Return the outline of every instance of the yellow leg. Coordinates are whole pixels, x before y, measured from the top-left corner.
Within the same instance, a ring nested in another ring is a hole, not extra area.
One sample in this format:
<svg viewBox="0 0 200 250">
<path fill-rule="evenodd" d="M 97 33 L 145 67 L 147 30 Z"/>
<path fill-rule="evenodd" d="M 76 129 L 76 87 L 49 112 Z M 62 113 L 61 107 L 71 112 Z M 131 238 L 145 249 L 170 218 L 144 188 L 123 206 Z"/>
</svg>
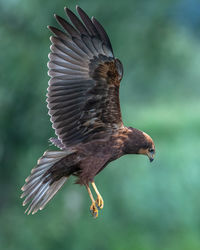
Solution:
<svg viewBox="0 0 200 250">
<path fill-rule="evenodd" d="M 92 186 L 94 190 L 97 195 L 97 197 L 96 204 L 99 209 L 103 209 L 104 205 L 104 203 L 103 199 L 98 190 L 94 182 L 91 182 Z"/>
<path fill-rule="evenodd" d="M 92 202 L 92 203 L 90 207 L 90 211 L 93 217 L 96 218 L 98 217 L 98 209 L 96 205 L 96 203 L 93 196 L 91 191 L 88 185 L 86 185 L 86 189 L 87 189 L 89 195 Z"/>
</svg>

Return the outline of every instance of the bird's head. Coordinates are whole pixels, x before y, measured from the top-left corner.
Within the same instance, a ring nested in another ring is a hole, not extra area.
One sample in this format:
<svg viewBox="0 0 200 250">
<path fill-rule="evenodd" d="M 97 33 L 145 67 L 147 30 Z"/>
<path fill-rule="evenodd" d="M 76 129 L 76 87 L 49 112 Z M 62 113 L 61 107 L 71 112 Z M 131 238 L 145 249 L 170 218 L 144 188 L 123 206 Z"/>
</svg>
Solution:
<svg viewBox="0 0 200 250">
<path fill-rule="evenodd" d="M 154 159 L 155 153 L 155 147 L 154 143 L 152 139 L 149 135 L 144 132 L 142 132 L 144 136 L 145 140 L 145 142 L 138 151 L 138 155 L 139 154 L 147 155 L 151 163 Z"/>
<path fill-rule="evenodd" d="M 155 146 L 153 141 L 151 137 L 147 134 L 146 133 L 134 128 L 129 128 L 129 132 L 128 139 L 126 142 L 125 150 L 124 150 L 126 154 L 140 154 L 147 155 L 151 163 L 154 159 L 155 153 Z"/>
</svg>

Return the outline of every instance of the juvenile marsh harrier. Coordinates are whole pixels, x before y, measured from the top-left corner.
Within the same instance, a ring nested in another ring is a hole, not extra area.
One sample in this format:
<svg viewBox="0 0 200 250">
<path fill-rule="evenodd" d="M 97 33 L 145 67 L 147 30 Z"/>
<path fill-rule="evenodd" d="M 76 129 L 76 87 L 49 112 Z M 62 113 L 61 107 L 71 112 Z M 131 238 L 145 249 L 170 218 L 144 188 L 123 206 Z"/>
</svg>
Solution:
<svg viewBox="0 0 200 250">
<path fill-rule="evenodd" d="M 94 177 L 102 170 L 106 167 L 108 163 L 115 160 L 125 154 L 140 154 L 147 155 L 152 162 L 155 152 L 155 147 L 153 141 L 149 135 L 137 129 L 124 126 L 121 117 L 119 98 L 119 88 L 123 73 L 123 68 L 122 64 L 118 59 L 114 57 L 113 50 L 107 34 L 99 22 L 93 17 L 90 19 L 86 13 L 78 6 L 77 11 L 80 17 L 80 19 L 69 9 L 65 8 L 66 13 L 71 22 L 71 24 L 59 16 L 55 15 L 57 21 L 63 29 L 63 31 L 51 26 L 48 27 L 54 35 L 50 39 L 52 44 L 50 50 L 48 66 L 49 70 L 48 73 L 50 77 L 47 98 L 49 113 L 57 138 L 51 138 L 50 141 L 61 150 L 59 151 L 46 151 L 38 161 L 37 166 L 32 169 L 31 173 L 22 189 L 23 193 L 21 197 L 25 197 L 23 205 L 29 204 L 26 210 L 28 214 L 33 214 L 42 209 L 63 185 L 71 175 L 77 176 L 77 183 L 85 186 L 92 201 L 90 209 L 92 214 L 95 218 L 98 216 L 98 210 L 103 208 L 104 204 L 103 200 L 94 182 Z M 97 196 L 96 202 L 89 187 L 90 183 L 91 184 Z"/>
</svg>

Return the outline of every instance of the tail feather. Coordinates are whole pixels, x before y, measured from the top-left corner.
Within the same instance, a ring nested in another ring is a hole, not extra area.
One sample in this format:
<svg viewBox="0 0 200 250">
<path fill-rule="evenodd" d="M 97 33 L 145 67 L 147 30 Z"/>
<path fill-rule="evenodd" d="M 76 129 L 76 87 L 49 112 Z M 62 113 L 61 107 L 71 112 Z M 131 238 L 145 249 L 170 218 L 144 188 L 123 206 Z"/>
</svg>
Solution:
<svg viewBox="0 0 200 250">
<path fill-rule="evenodd" d="M 44 198 L 40 205 L 40 208 L 38 209 L 42 210 L 45 206 L 53 197 L 62 186 L 65 182 L 68 179 L 65 177 L 63 177 L 59 180 L 54 182 L 51 187 L 51 190 L 48 190 L 46 195 L 45 200 Z M 34 211 L 33 212 L 34 214 Z"/>
<path fill-rule="evenodd" d="M 29 214 L 32 213 L 32 214 L 36 213 L 39 209 L 42 210 L 45 206 L 53 197 L 63 185 L 68 178 L 64 176 L 59 179 L 52 182 L 52 179 L 47 177 L 50 177 L 50 173 L 48 173 L 48 170 L 64 157 L 73 153 L 73 150 L 66 150 L 64 151 L 46 151 L 43 155 L 38 161 L 36 167 L 32 169 L 30 177 L 26 177 L 25 184 L 21 189 L 23 192 L 21 198 L 26 198 L 23 202 L 23 207 L 29 203 L 25 213 Z"/>
</svg>

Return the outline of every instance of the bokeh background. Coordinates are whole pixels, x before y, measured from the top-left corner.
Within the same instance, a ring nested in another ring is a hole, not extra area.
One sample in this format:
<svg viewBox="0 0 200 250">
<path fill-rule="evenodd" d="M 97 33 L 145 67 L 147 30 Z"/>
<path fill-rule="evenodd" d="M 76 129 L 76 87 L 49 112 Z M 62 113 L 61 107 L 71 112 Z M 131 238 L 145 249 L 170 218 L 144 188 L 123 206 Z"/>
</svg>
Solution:
<svg viewBox="0 0 200 250">
<path fill-rule="evenodd" d="M 55 250 L 60 249 L 81 250 L 85 249 L 118 250 L 128 249 L 145 250 L 180 250 L 200 250 L 200 2 L 196 0 L 164 0 L 124 0 L 75 1 L 25 0 L 0 0 L 0 7 L 0 249 L 13 250 Z M 74 178 L 69 181 L 44 210 L 33 216 L 26 216 L 20 200 L 20 189 L 38 159 L 49 146 L 48 139 L 54 135 L 47 113 L 45 98 L 48 79 L 46 64 L 48 60 L 50 33 L 45 26 L 56 24 L 52 14 L 56 13 L 65 17 L 63 7 L 67 6 L 74 10 L 76 3 L 86 10 L 89 16 L 95 16 L 105 27 L 110 37 L 116 56 L 123 62 L 125 74 L 121 84 L 121 105 L 124 123 L 145 131 L 151 135 L 155 142 L 157 153 L 155 161 L 150 165 L 146 157 L 138 156 L 125 156 L 109 165 L 105 170 L 96 177 L 96 183 L 104 198 L 105 207 L 96 220 L 92 218 L 89 212 L 90 200 L 84 188 L 74 184 Z"/>
</svg>

